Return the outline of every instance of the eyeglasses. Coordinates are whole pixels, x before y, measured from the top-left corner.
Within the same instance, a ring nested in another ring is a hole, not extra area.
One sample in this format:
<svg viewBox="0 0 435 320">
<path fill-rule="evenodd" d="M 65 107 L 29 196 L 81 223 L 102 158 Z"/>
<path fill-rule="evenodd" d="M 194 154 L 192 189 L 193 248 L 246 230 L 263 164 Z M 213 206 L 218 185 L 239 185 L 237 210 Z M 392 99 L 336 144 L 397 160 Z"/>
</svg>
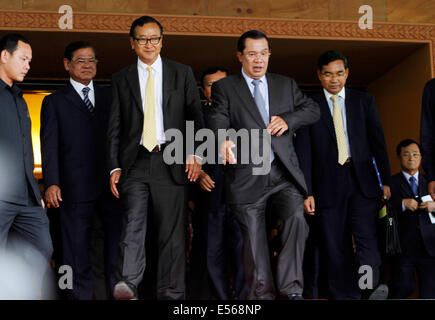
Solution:
<svg viewBox="0 0 435 320">
<path fill-rule="evenodd" d="M 347 74 L 343 71 L 340 71 L 336 73 L 324 72 L 321 73 L 322 76 L 327 79 L 336 78 L 342 78 Z"/>
<path fill-rule="evenodd" d="M 257 58 L 261 58 L 259 59 L 265 60 L 269 58 L 271 54 L 269 51 L 264 51 L 260 52 L 249 52 L 245 54 L 248 60 L 253 60 Z"/>
<path fill-rule="evenodd" d="M 72 62 L 79 65 L 83 65 L 87 63 L 93 64 L 97 64 L 98 62 L 99 61 L 95 58 L 87 58 L 89 59 L 83 58 L 77 58 L 77 59 L 70 61 Z"/>
<path fill-rule="evenodd" d="M 401 154 L 403 155 L 401 156 L 409 158 L 410 157 L 417 158 L 421 156 L 421 154 L 417 152 L 411 152 L 413 153 L 405 152 Z"/>
<path fill-rule="evenodd" d="M 139 45 L 147 45 L 148 41 L 149 42 L 153 45 L 155 45 L 159 44 L 160 40 L 161 40 L 162 36 L 158 37 L 146 38 L 132 38 L 137 41 Z"/>
</svg>

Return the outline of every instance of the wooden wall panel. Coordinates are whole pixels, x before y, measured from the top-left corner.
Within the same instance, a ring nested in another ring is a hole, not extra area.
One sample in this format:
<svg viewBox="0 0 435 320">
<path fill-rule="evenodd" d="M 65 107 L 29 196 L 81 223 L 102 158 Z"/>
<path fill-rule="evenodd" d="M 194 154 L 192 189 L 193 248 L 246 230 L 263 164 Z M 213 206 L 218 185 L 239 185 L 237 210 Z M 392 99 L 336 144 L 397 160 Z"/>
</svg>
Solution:
<svg viewBox="0 0 435 320">
<path fill-rule="evenodd" d="M 207 9 L 209 15 L 222 16 L 229 16 L 252 17 L 270 17 L 270 6 L 269 1 L 265 0 L 209 0 Z"/>
<path fill-rule="evenodd" d="M 148 6 L 148 0 L 131 0 L 127 1 L 123 0 L 87 0 L 87 11 L 96 12 L 116 12 L 133 13 L 138 12 L 136 13 L 141 13 L 145 12 L 149 9 Z"/>
<path fill-rule="evenodd" d="M 280 18 L 305 19 L 328 19 L 328 14 L 329 0 L 270 0 L 270 16 Z"/>
<path fill-rule="evenodd" d="M 86 6 L 87 0 L 22 0 L 23 5 L 21 6 L 25 10 L 31 10 L 54 11 L 58 11 L 59 7 L 63 5 L 69 5 L 76 11 L 86 11 Z"/>
<path fill-rule="evenodd" d="M 386 0 L 329 0 L 329 19 L 334 20 L 353 20 L 358 21 L 362 15 L 358 12 L 361 5 L 370 5 L 373 10 L 373 21 L 386 21 L 387 18 L 385 4 Z"/>
<path fill-rule="evenodd" d="M 2 9 L 9 10 L 13 10 L 22 9 L 22 0 L 0 0 L 0 8 Z"/>
<path fill-rule="evenodd" d="M 429 23 L 435 24 L 435 0 L 386 0 L 388 22 L 394 22 L 398 21 L 402 22 L 406 21 L 406 22 Z"/>
</svg>

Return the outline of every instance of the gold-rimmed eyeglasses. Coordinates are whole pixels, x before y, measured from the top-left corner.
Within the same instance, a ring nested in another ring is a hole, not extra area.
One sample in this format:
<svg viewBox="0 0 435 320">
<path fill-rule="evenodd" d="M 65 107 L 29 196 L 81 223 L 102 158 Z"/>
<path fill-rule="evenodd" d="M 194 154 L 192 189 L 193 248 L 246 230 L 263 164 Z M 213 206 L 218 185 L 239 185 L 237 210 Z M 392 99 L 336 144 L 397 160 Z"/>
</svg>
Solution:
<svg viewBox="0 0 435 320">
<path fill-rule="evenodd" d="M 97 64 L 98 63 L 98 59 L 94 58 L 78 58 L 76 59 L 71 61 L 71 62 L 79 65 L 83 65 L 87 63 L 93 64 Z"/>
<path fill-rule="evenodd" d="M 257 58 L 264 60 L 268 59 L 270 57 L 271 53 L 270 51 L 263 51 L 259 52 L 248 52 L 245 54 L 244 54 L 248 60 L 253 60 Z"/>
<path fill-rule="evenodd" d="M 403 152 L 402 155 L 404 157 L 410 158 L 411 157 L 416 158 L 420 157 L 421 154 L 418 152 L 411 152 L 413 153 L 407 152 Z"/>
</svg>

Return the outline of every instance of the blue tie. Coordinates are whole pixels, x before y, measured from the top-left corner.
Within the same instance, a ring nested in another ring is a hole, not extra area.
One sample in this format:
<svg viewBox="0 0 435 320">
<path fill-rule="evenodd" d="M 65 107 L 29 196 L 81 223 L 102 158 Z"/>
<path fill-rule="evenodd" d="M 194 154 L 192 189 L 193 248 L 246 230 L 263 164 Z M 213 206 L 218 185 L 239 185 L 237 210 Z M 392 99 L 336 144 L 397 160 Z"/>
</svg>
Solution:
<svg viewBox="0 0 435 320">
<path fill-rule="evenodd" d="M 254 79 L 253 78 L 252 83 L 254 86 L 254 99 L 258 109 L 264 122 L 266 126 L 267 127 L 270 123 L 268 115 L 266 111 L 266 107 L 265 102 L 260 90 L 259 86 L 261 82 L 262 81 L 258 79 Z M 274 153 L 272 150 L 272 146 L 271 148 L 270 161 L 271 163 L 274 159 Z"/>
<path fill-rule="evenodd" d="M 84 87 L 82 90 L 82 91 L 84 95 L 84 101 L 88 109 L 92 114 L 94 110 L 94 107 L 88 96 L 90 89 L 89 87 Z"/>
<path fill-rule="evenodd" d="M 418 196 L 418 186 L 417 188 L 416 180 L 414 176 L 411 176 L 409 179 L 411 188 L 415 196 Z"/>
</svg>

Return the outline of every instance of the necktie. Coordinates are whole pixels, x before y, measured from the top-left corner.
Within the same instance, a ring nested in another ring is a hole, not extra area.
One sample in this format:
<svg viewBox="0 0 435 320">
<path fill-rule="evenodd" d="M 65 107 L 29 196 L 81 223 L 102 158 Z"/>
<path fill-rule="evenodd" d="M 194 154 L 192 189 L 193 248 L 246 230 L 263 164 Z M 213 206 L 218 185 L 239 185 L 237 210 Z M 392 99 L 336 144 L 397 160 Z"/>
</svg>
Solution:
<svg viewBox="0 0 435 320">
<path fill-rule="evenodd" d="M 338 102 L 338 97 L 339 96 L 335 95 L 330 97 L 333 102 L 333 120 L 335 131 L 337 143 L 338 155 L 338 161 L 340 165 L 343 165 L 349 157 L 346 142 L 342 114 Z"/>
<path fill-rule="evenodd" d="M 268 115 L 266 111 L 266 107 L 265 102 L 260 90 L 259 86 L 261 82 L 261 80 L 257 79 L 255 79 L 251 82 L 254 86 L 254 99 L 257 107 L 264 122 L 267 127 L 270 123 Z M 274 154 L 271 147 L 270 157 L 270 161 L 271 163 L 274 159 Z"/>
<path fill-rule="evenodd" d="M 92 114 L 94 110 L 94 107 L 88 96 L 90 89 L 89 87 L 84 87 L 82 90 L 84 97 L 84 101 L 88 109 Z"/>
<path fill-rule="evenodd" d="M 145 104 L 145 108 L 143 128 L 143 146 L 151 152 L 157 144 L 156 131 L 155 101 L 154 88 L 154 79 L 152 69 L 149 65 L 147 68 L 148 72 L 148 78 L 146 86 Z"/>
<path fill-rule="evenodd" d="M 411 176 L 409 179 L 411 188 L 415 196 L 418 196 L 418 186 L 417 188 L 416 180 L 414 176 Z"/>
</svg>

